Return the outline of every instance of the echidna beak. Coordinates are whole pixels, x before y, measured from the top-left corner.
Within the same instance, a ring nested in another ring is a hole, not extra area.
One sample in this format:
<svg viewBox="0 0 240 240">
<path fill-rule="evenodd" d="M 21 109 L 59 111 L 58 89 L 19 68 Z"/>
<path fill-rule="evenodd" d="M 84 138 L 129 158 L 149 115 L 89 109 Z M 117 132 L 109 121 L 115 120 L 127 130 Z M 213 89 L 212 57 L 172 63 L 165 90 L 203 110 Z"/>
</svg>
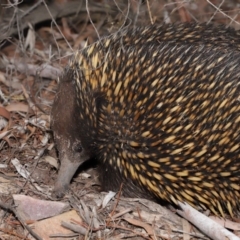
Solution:
<svg viewBox="0 0 240 240">
<path fill-rule="evenodd" d="M 63 154 L 63 155 L 60 160 L 61 160 L 61 164 L 55 184 L 52 194 L 52 196 L 57 198 L 61 198 L 66 194 L 64 193 L 68 190 L 71 180 L 73 177 L 75 173 L 81 164 L 85 162 L 88 158 L 87 154 L 82 153 L 80 158 L 82 159 L 77 159 L 77 161 L 71 161 L 67 154 Z"/>
</svg>

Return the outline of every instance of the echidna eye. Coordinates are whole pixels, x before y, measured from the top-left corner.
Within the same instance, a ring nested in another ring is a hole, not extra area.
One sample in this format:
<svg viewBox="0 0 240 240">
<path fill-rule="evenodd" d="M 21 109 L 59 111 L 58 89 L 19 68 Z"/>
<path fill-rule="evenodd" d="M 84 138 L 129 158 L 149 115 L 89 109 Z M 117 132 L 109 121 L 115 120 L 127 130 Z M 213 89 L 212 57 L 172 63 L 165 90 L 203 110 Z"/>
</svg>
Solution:
<svg viewBox="0 0 240 240">
<path fill-rule="evenodd" d="M 75 145 L 74 143 L 72 148 L 74 152 L 80 152 L 78 153 L 82 152 L 83 149 L 81 144 L 80 143 L 76 143 Z"/>
</svg>

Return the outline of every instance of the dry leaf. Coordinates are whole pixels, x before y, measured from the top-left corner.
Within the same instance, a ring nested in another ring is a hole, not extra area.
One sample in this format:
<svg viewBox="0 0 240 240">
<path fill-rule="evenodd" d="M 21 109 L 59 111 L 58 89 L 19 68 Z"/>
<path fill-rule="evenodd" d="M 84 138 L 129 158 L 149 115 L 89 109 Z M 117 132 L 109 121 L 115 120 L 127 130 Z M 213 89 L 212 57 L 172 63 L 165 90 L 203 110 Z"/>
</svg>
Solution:
<svg viewBox="0 0 240 240">
<path fill-rule="evenodd" d="M 131 224 L 136 226 L 141 227 L 145 229 L 149 236 L 153 236 L 154 235 L 154 231 L 152 227 L 148 224 L 136 219 L 130 218 L 124 218 L 124 220 L 125 220 Z"/>
<path fill-rule="evenodd" d="M 57 201 L 50 201 L 42 200 L 23 195 L 13 195 L 13 198 L 18 212 L 24 220 L 39 220 L 55 216 L 61 213 L 69 207 L 68 203 L 61 202 Z"/>
<path fill-rule="evenodd" d="M 77 221 L 82 222 L 82 220 L 79 216 L 75 210 L 71 210 L 73 211 L 70 211 L 54 217 L 40 221 L 33 224 L 32 227 L 34 227 L 34 231 L 45 240 L 49 240 L 52 239 L 57 240 L 64 239 L 60 237 L 62 235 L 60 234 L 66 234 L 71 233 L 73 232 L 61 226 L 61 222 L 64 221 L 66 222 L 71 220 L 72 219 L 76 220 Z M 55 235 L 56 233 L 59 237 L 49 238 L 50 235 Z"/>
<path fill-rule="evenodd" d="M 1 106 L 0 107 L 0 116 L 1 116 L 9 120 L 10 119 L 10 115 L 9 111 L 5 108 Z"/>
</svg>

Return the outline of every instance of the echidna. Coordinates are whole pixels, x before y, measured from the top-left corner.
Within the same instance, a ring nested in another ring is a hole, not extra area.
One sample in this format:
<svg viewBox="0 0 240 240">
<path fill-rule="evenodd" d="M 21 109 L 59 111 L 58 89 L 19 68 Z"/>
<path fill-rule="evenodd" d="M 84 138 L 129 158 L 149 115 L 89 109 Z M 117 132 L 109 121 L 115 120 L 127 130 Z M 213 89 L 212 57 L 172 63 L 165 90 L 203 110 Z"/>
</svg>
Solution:
<svg viewBox="0 0 240 240">
<path fill-rule="evenodd" d="M 182 24 L 176 25 L 153 26 L 131 30 L 122 30 L 111 36 L 102 39 L 75 54 L 60 81 L 52 111 L 52 127 L 59 154 L 61 165 L 54 192 L 58 196 L 62 196 L 78 166 L 88 159 L 98 159 L 103 190 L 118 191 L 123 182 L 123 195 L 130 197 L 142 197 L 156 200 L 160 199 L 177 204 L 177 201 L 186 202 L 192 205 L 211 209 L 212 213 L 224 215 L 225 210 L 232 215 L 239 209 L 240 189 L 240 45 L 239 32 L 221 27 L 215 27 L 202 24 Z"/>
</svg>

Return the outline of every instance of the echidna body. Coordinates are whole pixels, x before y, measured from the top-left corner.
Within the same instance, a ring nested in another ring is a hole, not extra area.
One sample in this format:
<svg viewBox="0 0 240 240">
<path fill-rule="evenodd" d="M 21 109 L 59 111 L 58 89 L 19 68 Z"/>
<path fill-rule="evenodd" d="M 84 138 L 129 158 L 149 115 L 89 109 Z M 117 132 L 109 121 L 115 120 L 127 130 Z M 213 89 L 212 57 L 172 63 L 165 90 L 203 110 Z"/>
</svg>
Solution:
<svg viewBox="0 0 240 240">
<path fill-rule="evenodd" d="M 173 42 L 179 44 L 187 44 L 196 45 L 203 44 L 206 46 L 215 46 L 222 47 L 222 51 L 225 48 L 230 48 L 233 50 L 240 50 L 240 31 L 237 31 L 234 29 L 223 25 L 215 26 L 211 24 L 207 24 L 203 23 L 199 24 L 193 23 L 183 23 L 179 24 L 167 24 L 159 26 L 155 26 L 155 25 L 143 28 L 140 27 L 133 30 L 122 30 L 116 34 L 110 37 L 113 41 L 110 42 L 113 44 L 119 44 L 120 40 L 124 45 L 128 45 L 136 44 L 140 45 L 152 42 Z"/>
<path fill-rule="evenodd" d="M 192 41 L 179 35 L 181 31 L 172 31 L 172 26 L 140 28 L 133 31 L 127 30 L 103 39 L 75 54 L 64 74 L 60 82 L 52 112 L 52 127 L 60 156 L 61 166 L 55 188 L 55 193 L 62 196 L 78 166 L 89 158 L 98 159 L 100 166 L 100 177 L 103 189 L 118 191 L 122 182 L 124 196 L 149 198 L 155 200 L 160 199 L 175 203 L 179 201 L 210 209 L 215 213 L 228 211 L 231 215 L 239 209 L 240 189 L 240 97 L 240 54 L 238 49 L 239 43 L 237 37 L 239 33 L 233 30 L 231 34 L 219 38 L 214 32 L 215 28 L 211 27 L 210 34 L 203 40 L 199 36 Z M 199 27 L 205 25 L 184 25 L 178 25 L 189 30 L 188 36 L 197 37 Z M 229 31 L 221 27 L 223 32 Z"/>
</svg>

